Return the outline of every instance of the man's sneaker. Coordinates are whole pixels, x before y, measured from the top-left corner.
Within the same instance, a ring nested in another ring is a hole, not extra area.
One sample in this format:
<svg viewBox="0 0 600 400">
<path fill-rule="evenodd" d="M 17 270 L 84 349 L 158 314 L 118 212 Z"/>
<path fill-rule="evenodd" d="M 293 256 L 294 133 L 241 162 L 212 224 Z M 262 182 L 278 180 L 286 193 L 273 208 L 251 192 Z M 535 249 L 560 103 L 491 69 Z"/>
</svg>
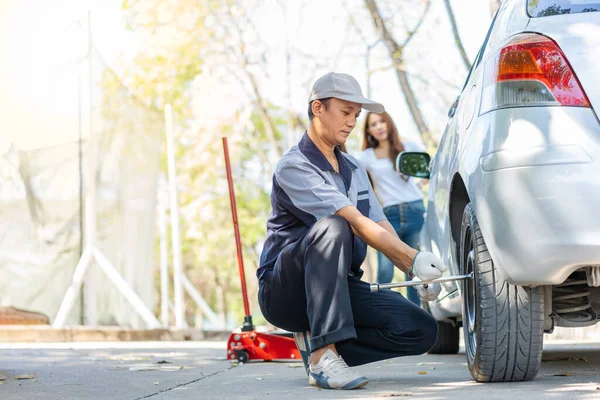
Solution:
<svg viewBox="0 0 600 400">
<path fill-rule="evenodd" d="M 309 370 L 309 359 L 311 351 L 310 350 L 310 332 L 307 331 L 305 332 L 294 333 L 294 339 L 297 347 L 302 358 L 304 364 L 305 370 L 308 376 Z"/>
<path fill-rule="evenodd" d="M 367 378 L 354 373 L 340 356 L 336 355 L 332 350 L 328 349 L 321 357 L 319 361 L 316 365 L 310 365 L 309 370 L 309 383 L 314 386 L 327 389 L 344 389 L 344 390 L 360 388 L 368 383 Z"/>
</svg>

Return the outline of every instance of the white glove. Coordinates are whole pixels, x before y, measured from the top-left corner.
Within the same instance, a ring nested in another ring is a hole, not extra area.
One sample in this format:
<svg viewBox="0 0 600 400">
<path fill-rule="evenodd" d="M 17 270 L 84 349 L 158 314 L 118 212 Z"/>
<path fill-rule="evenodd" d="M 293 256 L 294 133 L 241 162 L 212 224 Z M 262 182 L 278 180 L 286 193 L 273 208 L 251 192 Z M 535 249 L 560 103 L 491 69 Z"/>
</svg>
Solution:
<svg viewBox="0 0 600 400">
<path fill-rule="evenodd" d="M 413 262 L 413 265 L 410 271 L 413 274 L 418 277 L 423 281 L 428 281 L 440 278 L 443 272 L 447 270 L 446 265 L 437 257 L 433 253 L 427 252 L 418 252 Z"/>
<path fill-rule="evenodd" d="M 415 286 L 417 290 L 419 297 L 423 300 L 428 301 L 432 301 L 436 299 L 439 295 L 442 289 L 440 283 L 436 283 L 432 284 L 422 285 Z M 417 281 L 421 282 L 422 280 L 416 277 L 411 280 L 416 283 Z"/>
</svg>

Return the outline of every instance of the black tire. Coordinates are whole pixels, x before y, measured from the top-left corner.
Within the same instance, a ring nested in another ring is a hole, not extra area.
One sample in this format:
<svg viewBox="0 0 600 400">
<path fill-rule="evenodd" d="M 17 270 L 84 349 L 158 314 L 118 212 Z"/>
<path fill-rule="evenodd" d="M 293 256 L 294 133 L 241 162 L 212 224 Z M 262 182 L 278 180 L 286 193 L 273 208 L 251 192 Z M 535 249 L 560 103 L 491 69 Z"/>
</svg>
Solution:
<svg viewBox="0 0 600 400">
<path fill-rule="evenodd" d="M 249 357 L 248 353 L 244 350 L 236 350 L 235 353 L 236 355 L 236 359 L 241 363 L 246 363 L 249 361 Z"/>
<path fill-rule="evenodd" d="M 458 323 L 452 324 L 451 322 L 437 321 L 438 329 L 437 338 L 435 344 L 428 352 L 430 354 L 457 354 L 459 350 L 460 338 L 460 327 Z M 424 310 L 431 314 L 431 310 L 427 301 L 422 301 L 421 305 Z"/>
<path fill-rule="evenodd" d="M 490 382 L 525 381 L 533 379 L 539 371 L 541 361 L 543 341 L 543 293 L 541 287 L 533 288 L 507 284 L 498 274 L 493 261 L 490 256 L 476 218 L 473 206 L 470 202 L 464 209 L 461 231 L 460 266 L 462 274 L 474 272 L 474 279 L 465 281 L 461 284 L 463 296 L 463 322 L 465 349 L 469 371 L 476 382 Z"/>
<path fill-rule="evenodd" d="M 460 328 L 458 324 L 452 324 L 451 322 L 437 321 L 438 329 L 438 333 L 436 341 L 433 347 L 427 352 L 430 354 L 457 354 L 459 350 Z"/>
</svg>

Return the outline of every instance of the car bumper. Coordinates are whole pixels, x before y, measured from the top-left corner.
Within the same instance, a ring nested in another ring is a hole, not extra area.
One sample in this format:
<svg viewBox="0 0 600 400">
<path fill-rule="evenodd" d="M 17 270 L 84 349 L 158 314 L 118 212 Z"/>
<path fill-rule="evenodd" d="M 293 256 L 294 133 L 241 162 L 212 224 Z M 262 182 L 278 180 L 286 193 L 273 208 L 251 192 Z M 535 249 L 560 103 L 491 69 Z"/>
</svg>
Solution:
<svg viewBox="0 0 600 400">
<path fill-rule="evenodd" d="M 548 141 L 530 146 L 523 145 L 495 149 L 479 159 L 479 168 L 472 183 L 476 182 L 477 186 L 470 189 L 473 194 L 476 212 L 489 252 L 503 278 L 512 284 L 532 285 L 560 284 L 574 271 L 585 266 L 600 265 L 600 127 L 595 119 L 577 126 L 578 131 L 548 132 Z M 573 135 L 577 140 L 552 140 L 553 135 Z M 583 113 L 582 109 L 568 112 Z M 555 113 L 566 113 L 563 109 Z"/>
</svg>

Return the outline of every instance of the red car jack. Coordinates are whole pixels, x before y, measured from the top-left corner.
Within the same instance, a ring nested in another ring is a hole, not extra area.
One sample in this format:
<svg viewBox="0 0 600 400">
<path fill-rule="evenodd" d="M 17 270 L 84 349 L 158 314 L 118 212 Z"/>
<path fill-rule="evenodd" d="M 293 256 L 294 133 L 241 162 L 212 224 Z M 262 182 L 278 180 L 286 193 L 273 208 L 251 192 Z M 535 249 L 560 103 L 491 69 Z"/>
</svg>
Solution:
<svg viewBox="0 0 600 400">
<path fill-rule="evenodd" d="M 241 332 L 233 332 L 230 337 L 227 344 L 227 358 L 231 360 L 237 360 L 244 363 L 253 360 L 273 361 L 274 360 L 288 360 L 292 359 L 301 361 L 301 357 L 293 339 L 287 334 L 269 334 L 255 331 L 250 312 L 243 263 L 241 241 L 239 231 L 234 190 L 229 157 L 227 138 L 222 137 L 229 190 L 236 245 L 238 266 L 240 276 L 245 315 L 243 324 L 241 328 Z"/>
</svg>

